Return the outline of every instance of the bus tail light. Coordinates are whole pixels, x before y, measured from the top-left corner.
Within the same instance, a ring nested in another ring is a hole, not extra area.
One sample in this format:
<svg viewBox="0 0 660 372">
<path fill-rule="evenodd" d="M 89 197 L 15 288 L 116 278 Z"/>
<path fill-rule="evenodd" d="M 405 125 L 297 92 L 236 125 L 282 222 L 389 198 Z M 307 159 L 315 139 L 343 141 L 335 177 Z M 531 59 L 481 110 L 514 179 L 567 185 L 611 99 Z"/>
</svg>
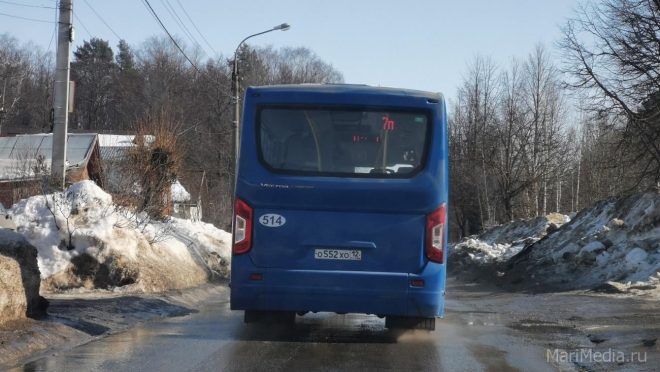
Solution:
<svg viewBox="0 0 660 372">
<path fill-rule="evenodd" d="M 247 253 L 251 249 L 253 212 L 252 208 L 240 199 L 236 199 L 235 209 L 234 242 L 233 253 L 236 255 Z"/>
<path fill-rule="evenodd" d="M 411 286 L 416 287 L 424 287 L 424 281 L 422 280 L 412 280 L 411 282 Z"/>
<path fill-rule="evenodd" d="M 444 257 L 445 237 L 444 237 L 446 218 L 446 204 L 444 204 L 426 216 L 426 236 L 425 253 L 427 258 L 431 261 L 439 263 L 444 263 Z"/>
</svg>

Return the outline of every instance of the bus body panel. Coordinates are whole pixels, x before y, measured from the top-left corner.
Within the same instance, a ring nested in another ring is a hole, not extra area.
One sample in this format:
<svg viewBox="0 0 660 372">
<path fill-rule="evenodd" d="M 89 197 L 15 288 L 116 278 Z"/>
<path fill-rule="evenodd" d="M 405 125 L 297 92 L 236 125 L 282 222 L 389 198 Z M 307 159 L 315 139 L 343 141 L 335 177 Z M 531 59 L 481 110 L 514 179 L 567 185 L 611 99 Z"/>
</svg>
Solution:
<svg viewBox="0 0 660 372">
<path fill-rule="evenodd" d="M 253 248 L 248 253 L 256 267 L 298 270 L 331 270 L 393 272 L 400 273 L 419 272 L 424 263 L 419 253 L 423 248 L 425 219 L 423 215 L 342 212 L 301 209 L 255 209 L 255 216 L 274 214 L 282 215 L 287 220 L 281 227 L 268 227 L 256 222 L 253 227 Z M 361 260 L 348 260 L 316 259 L 315 252 L 321 253 L 325 250 L 335 250 L 343 251 L 360 250 Z"/>
<path fill-rule="evenodd" d="M 248 253 L 232 256 L 231 287 L 231 308 L 237 310 L 321 311 L 428 317 L 443 316 L 446 265 L 430 262 L 424 255 L 426 215 L 447 202 L 447 156 L 446 115 L 444 101 L 440 95 L 406 90 L 340 85 L 300 85 L 247 88 L 240 142 L 240 157 L 235 196 L 253 208 L 252 247 Z M 257 118 L 259 108 L 274 105 L 301 105 L 327 107 L 397 108 L 427 111 L 432 124 L 425 164 L 421 171 L 410 178 L 395 179 L 315 176 L 272 173 L 260 160 L 258 152 Z M 315 259 L 316 249 L 361 250 L 360 261 Z M 283 216 L 287 222 L 277 227 L 266 226 L 258 220 L 265 215 Z M 413 279 L 424 281 L 424 288 L 410 286 Z M 262 280 L 250 280 L 250 274 L 262 274 Z"/>
<path fill-rule="evenodd" d="M 276 311 L 357 313 L 381 315 L 399 315 L 421 317 L 442 317 L 445 297 L 445 272 L 442 264 L 428 263 L 419 274 L 340 271 L 297 270 L 258 268 L 251 261 L 248 255 L 234 256 L 232 264 L 230 304 L 232 310 L 276 310 Z M 411 280 L 424 280 L 425 284 L 424 289 L 410 286 Z M 262 274 L 262 280 L 256 281 L 250 280 L 250 274 Z"/>
</svg>

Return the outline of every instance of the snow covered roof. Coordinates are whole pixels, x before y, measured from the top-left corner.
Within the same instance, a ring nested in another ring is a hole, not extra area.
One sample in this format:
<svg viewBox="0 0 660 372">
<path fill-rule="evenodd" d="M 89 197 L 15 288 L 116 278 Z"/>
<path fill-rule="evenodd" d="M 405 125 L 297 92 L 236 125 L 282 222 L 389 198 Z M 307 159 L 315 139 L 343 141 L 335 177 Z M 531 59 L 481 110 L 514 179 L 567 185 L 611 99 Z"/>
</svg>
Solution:
<svg viewBox="0 0 660 372">
<path fill-rule="evenodd" d="M 121 159 L 125 156 L 129 147 L 101 147 L 100 150 L 102 159 L 107 160 Z"/>
<path fill-rule="evenodd" d="M 105 160 L 118 159 L 123 158 L 126 154 L 129 148 L 136 146 L 135 139 L 135 135 L 124 135 L 98 134 L 101 153 L 101 157 Z M 144 137 L 146 144 L 151 142 L 156 138 L 152 135 L 148 135 Z"/>
<path fill-rule="evenodd" d="M 45 167 L 49 169 L 52 161 L 52 150 L 53 138 L 52 134 L 34 134 L 30 135 L 18 135 L 14 137 L 0 137 L 0 179 L 12 179 L 31 176 L 24 172 L 25 165 L 35 161 L 39 157 L 43 157 Z M 97 139 L 97 134 L 93 133 L 69 133 L 67 139 L 67 154 L 66 159 L 68 169 L 79 168 L 86 166 L 91 154 Z"/>
<path fill-rule="evenodd" d="M 99 142 L 101 147 L 131 147 L 136 145 L 135 139 L 135 135 L 119 135 L 103 134 L 99 134 Z M 151 142 L 156 138 L 152 135 L 148 135 L 144 137 L 146 144 Z"/>
</svg>

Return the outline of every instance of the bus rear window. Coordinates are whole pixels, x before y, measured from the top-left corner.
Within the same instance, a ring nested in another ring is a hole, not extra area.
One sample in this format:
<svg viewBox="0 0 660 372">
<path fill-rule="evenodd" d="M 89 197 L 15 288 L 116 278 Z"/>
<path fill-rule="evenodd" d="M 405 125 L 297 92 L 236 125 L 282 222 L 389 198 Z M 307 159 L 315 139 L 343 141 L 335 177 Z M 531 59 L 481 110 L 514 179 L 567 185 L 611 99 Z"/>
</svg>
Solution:
<svg viewBox="0 0 660 372">
<path fill-rule="evenodd" d="M 428 139 L 430 130 L 429 117 L 426 111 L 411 111 L 372 109 L 353 110 L 329 108 L 315 108 L 265 107 L 258 110 L 257 121 L 260 147 L 259 154 L 262 163 L 275 173 L 335 176 L 388 178 L 406 178 L 411 177 L 423 168 L 428 150 Z"/>
</svg>

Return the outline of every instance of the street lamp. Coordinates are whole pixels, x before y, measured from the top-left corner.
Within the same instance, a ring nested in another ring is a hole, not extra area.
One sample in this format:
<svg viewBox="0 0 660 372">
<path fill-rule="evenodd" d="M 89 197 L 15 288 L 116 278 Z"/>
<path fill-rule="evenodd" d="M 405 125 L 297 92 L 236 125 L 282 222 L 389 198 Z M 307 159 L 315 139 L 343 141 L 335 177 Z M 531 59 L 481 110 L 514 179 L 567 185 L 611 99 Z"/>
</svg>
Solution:
<svg viewBox="0 0 660 372">
<path fill-rule="evenodd" d="M 236 173 L 238 165 L 239 143 L 239 122 L 240 118 L 239 105 L 239 74 L 237 53 L 244 42 L 253 37 L 278 30 L 285 31 L 291 28 L 288 23 L 284 23 L 269 29 L 269 30 L 254 34 L 247 37 L 241 41 L 235 51 L 232 75 L 232 79 L 234 91 L 234 103 L 235 107 L 233 127 L 233 132 L 234 162 L 234 176 L 236 179 Z"/>
<path fill-rule="evenodd" d="M 7 111 L 5 111 L 4 107 L 0 107 L 0 133 L 1 135 L 3 121 L 4 121 Z"/>
<path fill-rule="evenodd" d="M 239 152 L 239 122 L 240 118 L 239 105 L 239 81 L 238 58 L 237 54 L 241 46 L 250 38 L 270 32 L 278 30 L 285 31 L 291 27 L 288 23 L 283 23 L 268 30 L 248 36 L 240 42 L 234 53 L 234 61 L 232 74 L 232 78 L 234 94 L 234 102 L 235 108 L 233 126 L 233 139 L 232 143 L 234 156 L 233 173 L 234 178 L 231 184 L 232 209 L 233 211 L 234 205 L 235 190 L 237 179 L 237 175 Z M 232 219 L 231 224 L 232 228 L 232 232 L 234 232 L 235 222 L 232 212 Z"/>
</svg>

